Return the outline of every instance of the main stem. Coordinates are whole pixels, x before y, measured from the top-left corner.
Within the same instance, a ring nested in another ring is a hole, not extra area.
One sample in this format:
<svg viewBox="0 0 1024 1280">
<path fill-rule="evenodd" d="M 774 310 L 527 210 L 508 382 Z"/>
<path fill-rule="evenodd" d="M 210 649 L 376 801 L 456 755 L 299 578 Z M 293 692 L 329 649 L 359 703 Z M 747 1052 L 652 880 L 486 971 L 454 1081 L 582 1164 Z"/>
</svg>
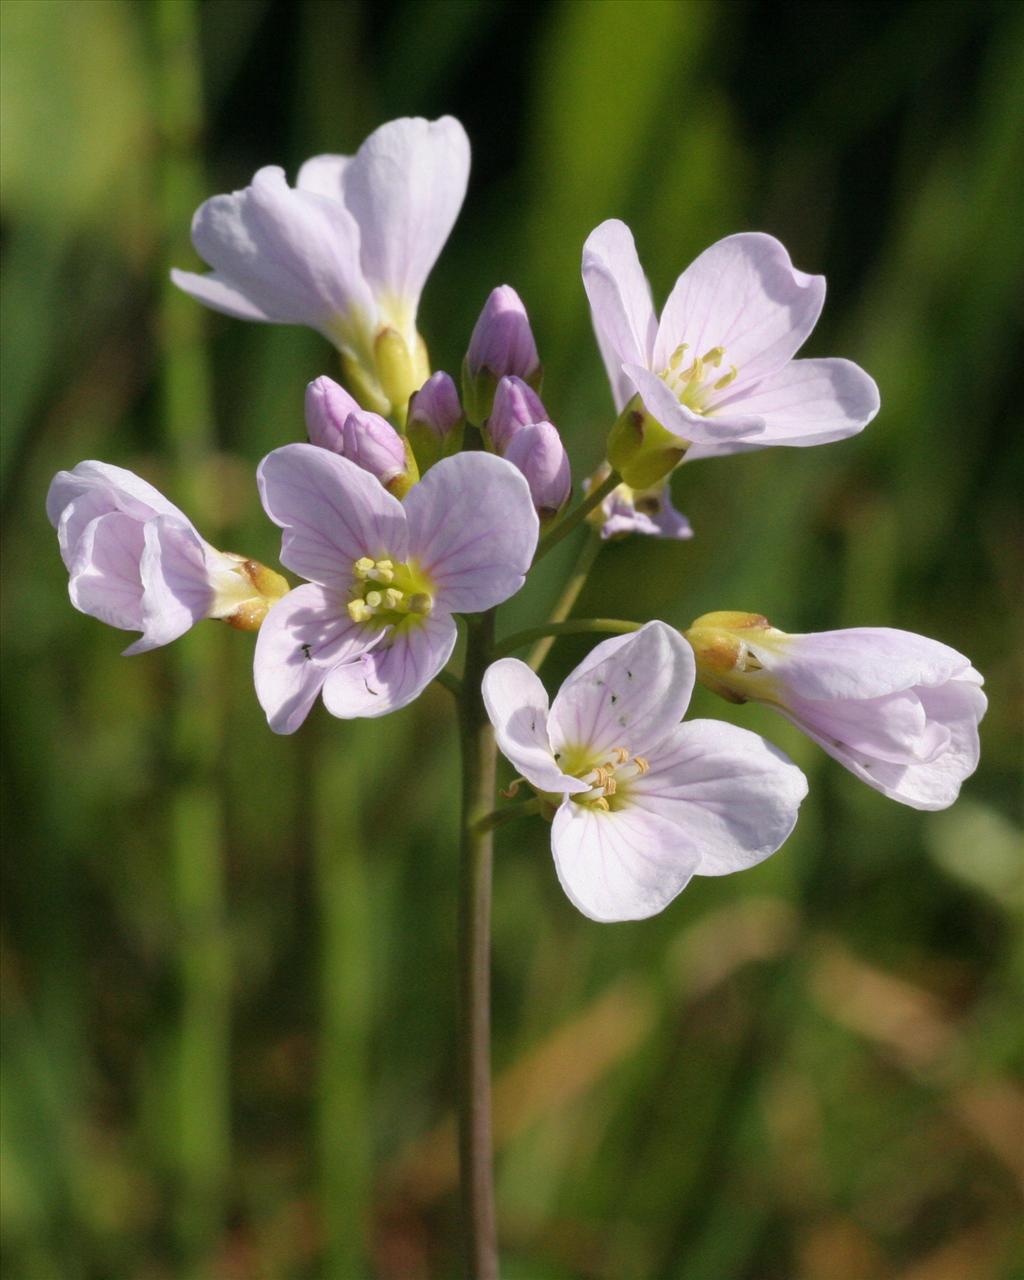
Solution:
<svg viewBox="0 0 1024 1280">
<path fill-rule="evenodd" d="M 465 1268 L 468 1280 L 496 1280 L 499 1275 L 492 1164 L 490 1074 L 490 926 L 492 875 L 493 832 L 484 821 L 493 809 L 496 775 L 496 749 L 494 735 L 483 704 L 481 689 L 482 678 L 493 651 L 494 611 L 468 619 L 465 667 L 459 701 L 462 765 L 461 850 L 459 924 L 459 1146 Z"/>
</svg>

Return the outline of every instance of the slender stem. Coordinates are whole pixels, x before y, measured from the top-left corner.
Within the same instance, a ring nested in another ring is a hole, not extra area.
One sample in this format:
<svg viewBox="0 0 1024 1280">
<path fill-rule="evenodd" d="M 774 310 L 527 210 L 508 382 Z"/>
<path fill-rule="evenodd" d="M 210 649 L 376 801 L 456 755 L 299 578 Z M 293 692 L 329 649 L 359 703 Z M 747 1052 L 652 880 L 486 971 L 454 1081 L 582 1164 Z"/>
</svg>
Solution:
<svg viewBox="0 0 1024 1280">
<path fill-rule="evenodd" d="M 465 1269 L 468 1280 L 496 1280 L 499 1275 L 493 1183 L 490 1084 L 490 920 L 493 835 L 485 820 L 492 811 L 496 773 L 496 745 L 481 695 L 482 677 L 491 656 L 494 628 L 494 611 L 468 619 L 465 670 L 459 704 L 462 759 L 462 812 L 459 920 L 459 1145 Z"/>
<path fill-rule="evenodd" d="M 457 697 L 461 696 L 462 686 L 462 682 L 458 676 L 447 670 L 443 670 L 435 677 L 435 681 Z"/>
<path fill-rule="evenodd" d="M 514 633 L 495 645 L 493 655 L 495 659 L 505 656 L 546 636 L 559 636 L 571 634 L 591 634 L 595 633 L 616 634 L 626 634 L 639 630 L 643 624 L 634 621 L 606 618 L 586 618 L 546 624 Z"/>
<path fill-rule="evenodd" d="M 600 534 L 597 530 L 591 529 L 572 573 L 548 620 L 549 625 L 561 623 L 567 619 L 580 594 L 603 544 Z M 555 640 L 554 635 L 548 635 L 537 641 L 528 658 L 528 663 L 535 672 L 539 670 Z"/>
<path fill-rule="evenodd" d="M 529 798 L 513 803 L 491 812 L 477 821 L 476 828 L 478 832 L 491 831 L 517 818 L 540 812 L 540 801 L 538 797 L 534 796 Z"/>
<path fill-rule="evenodd" d="M 621 481 L 619 474 L 612 470 L 601 484 L 591 491 L 575 508 L 549 529 L 539 542 L 534 559 L 534 565 L 572 531 L 616 488 Z"/>
</svg>

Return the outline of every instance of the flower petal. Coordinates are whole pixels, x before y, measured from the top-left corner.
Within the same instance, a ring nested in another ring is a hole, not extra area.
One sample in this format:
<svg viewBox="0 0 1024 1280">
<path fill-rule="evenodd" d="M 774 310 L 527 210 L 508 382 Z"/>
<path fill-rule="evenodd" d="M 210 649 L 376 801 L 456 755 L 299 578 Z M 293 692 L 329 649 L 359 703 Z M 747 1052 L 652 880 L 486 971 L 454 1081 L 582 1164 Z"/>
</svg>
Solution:
<svg viewBox="0 0 1024 1280">
<path fill-rule="evenodd" d="M 676 396 L 661 378 L 641 366 L 625 365 L 625 373 L 641 398 L 647 411 L 664 427 L 684 440 L 696 445 L 715 446 L 733 441 L 757 441 L 765 430 L 765 420 L 761 415 L 741 413 L 743 405 L 738 405 L 733 412 L 708 416 L 697 413 L 679 402 Z"/>
<path fill-rule="evenodd" d="M 375 559 L 387 556 L 402 562 L 408 558 L 408 533 L 403 505 L 384 490 L 377 480 L 354 463 L 312 444 L 291 444 L 275 450 L 262 460 L 257 475 L 261 498 L 268 516 L 283 529 L 281 563 L 307 579 L 343 589 L 352 581 L 354 562 L 365 555 Z"/>
<path fill-rule="evenodd" d="M 547 734 L 548 696 L 538 676 L 523 661 L 506 657 L 494 663 L 485 672 L 482 687 L 483 699 L 501 751 L 530 784 L 539 790 L 552 793 L 572 794 L 587 790 L 587 784 L 565 774 L 557 767 Z"/>
<path fill-rule="evenodd" d="M 714 405 L 711 420 L 734 413 L 752 414 L 764 418 L 764 431 L 755 441 L 698 445 L 687 455 L 689 460 L 773 446 L 808 446 L 832 442 L 857 434 L 878 412 L 880 401 L 877 386 L 872 378 L 855 364 L 842 358 L 793 360 L 754 386 L 734 394 L 730 386 L 727 396 Z"/>
<path fill-rule="evenodd" d="M 217 282 L 247 301 L 260 317 L 286 323 L 307 324 L 322 331 L 332 341 L 336 340 L 338 319 L 355 313 L 370 324 L 376 308 L 360 267 L 360 235 L 355 219 L 340 201 L 288 186 L 282 169 L 270 165 L 258 171 L 249 187 L 229 195 L 217 195 L 200 206 L 193 219 L 192 238 L 197 252 L 213 267 Z M 191 279 L 175 281 L 206 303 L 236 307 L 232 314 L 242 314 L 228 295 L 208 284 L 202 297 Z"/>
<path fill-rule="evenodd" d="M 681 831 L 699 859 L 698 874 L 723 875 L 755 865 L 777 850 L 790 834 L 796 822 L 799 805 L 807 793 L 806 777 L 785 755 L 760 736 L 723 722 L 698 720 L 679 725 L 651 759 L 650 773 L 629 783 L 628 804 L 673 823 Z"/>
<path fill-rule="evenodd" d="M 406 706 L 418 696 L 443 668 L 451 656 L 457 637 L 457 627 L 452 617 L 433 615 L 410 627 L 389 632 L 374 646 L 354 660 L 335 667 L 327 677 L 323 692 L 325 706 L 331 714 L 340 718 L 376 718 Z"/>
<path fill-rule="evenodd" d="M 343 197 L 361 232 L 361 261 L 364 274 L 386 311 L 392 312 L 394 302 L 413 324 L 421 290 L 454 224 L 466 192 L 470 159 L 469 141 L 461 124 L 449 115 L 433 122 L 420 118 L 399 119 L 380 126 L 363 143 L 343 174 Z"/>
<path fill-rule="evenodd" d="M 349 156 L 332 154 L 320 154 L 305 161 L 299 170 L 296 181 L 296 189 L 312 192 L 339 202 L 343 201 L 342 183 L 344 171 L 353 159 Z"/>
<path fill-rule="evenodd" d="M 141 604 L 144 636 L 123 652 L 129 656 L 167 644 L 182 635 L 195 623 L 206 616 L 212 599 L 208 576 L 204 543 L 190 526 L 186 526 L 171 517 L 159 516 L 143 525 L 144 543 L 139 569 L 143 590 Z"/>
<path fill-rule="evenodd" d="M 783 244 L 764 233 L 742 233 L 724 238 L 703 252 L 678 278 L 663 311 L 655 345 L 653 369 L 663 369 L 679 344 L 687 343 L 693 357 L 718 346 L 725 347 L 723 366 L 736 365 L 739 374 L 732 386 L 733 393 L 750 386 L 783 367 L 805 341 L 819 317 L 825 297 L 825 277 L 808 275 L 794 268 Z"/>
<path fill-rule="evenodd" d="M 329 673 L 337 664 L 349 661 L 380 638 L 382 630 L 353 623 L 347 614 L 345 597 L 316 584 L 304 584 L 291 591 L 270 609 L 258 633 L 254 658 L 254 676 L 257 696 L 274 733 L 291 734 L 303 723 Z"/>
<path fill-rule="evenodd" d="M 142 586 L 139 567 L 144 545 L 144 525 L 124 512 L 112 511 L 94 518 L 82 532 L 77 542 L 74 557 L 69 567 L 69 595 L 74 606 L 82 612 L 119 629 L 142 630 Z"/>
<path fill-rule="evenodd" d="M 601 529 L 601 537 L 606 540 L 633 534 L 637 534 L 666 539 L 685 540 L 694 536 L 690 521 L 673 505 L 670 485 L 666 482 L 649 490 L 635 491 L 624 485 L 618 486 L 602 504 L 603 523 Z"/>
<path fill-rule="evenodd" d="M 655 915 L 683 890 L 698 869 L 699 857 L 686 830 L 656 815 L 632 808 L 602 813 L 566 799 L 556 813 L 552 828 L 552 848 L 559 881 L 570 900 L 588 918 L 601 922 L 636 920 Z"/>
<path fill-rule="evenodd" d="M 633 394 L 633 387 L 621 369 L 624 363 L 650 367 L 653 356 L 657 325 L 650 289 L 639 261 L 632 233 L 620 220 L 611 219 L 600 224 L 586 240 L 583 251 L 582 266 L 583 283 L 589 300 L 596 337 L 609 378 L 617 411 L 621 411 Z"/>
<path fill-rule="evenodd" d="M 409 525 L 409 556 L 417 560 L 436 587 L 435 605 L 447 612 L 486 610 L 512 596 L 522 585 L 536 546 L 539 525 L 526 479 L 511 463 L 481 452 L 468 452 L 439 461 L 407 495 L 404 506 Z"/>
<path fill-rule="evenodd" d="M 236 288 L 217 272 L 198 273 L 172 268 L 170 274 L 172 283 L 198 301 L 216 311 L 236 318 L 258 322 L 270 322 L 277 318 L 268 314 L 240 289 Z"/>
<path fill-rule="evenodd" d="M 138 519 L 146 519 L 155 514 L 175 516 L 187 525 L 191 523 L 181 510 L 169 501 L 162 493 L 132 472 L 120 467 L 94 460 L 80 462 L 72 471 L 59 471 L 51 482 L 46 501 L 47 514 L 52 525 L 57 528 L 68 505 L 85 494 L 97 493 L 108 496 L 107 510 L 120 510 Z M 78 531 L 69 530 L 67 537 L 72 543 Z M 101 513 L 97 507 L 92 516 Z"/>
<path fill-rule="evenodd" d="M 566 680 L 553 702 L 549 723 L 550 741 L 556 753 L 587 751 L 597 757 L 609 755 L 621 747 L 633 755 L 655 748 L 678 725 L 690 700 L 695 678 L 695 661 L 691 647 L 676 630 L 657 620 L 626 637 L 616 637 L 597 646 Z"/>
</svg>

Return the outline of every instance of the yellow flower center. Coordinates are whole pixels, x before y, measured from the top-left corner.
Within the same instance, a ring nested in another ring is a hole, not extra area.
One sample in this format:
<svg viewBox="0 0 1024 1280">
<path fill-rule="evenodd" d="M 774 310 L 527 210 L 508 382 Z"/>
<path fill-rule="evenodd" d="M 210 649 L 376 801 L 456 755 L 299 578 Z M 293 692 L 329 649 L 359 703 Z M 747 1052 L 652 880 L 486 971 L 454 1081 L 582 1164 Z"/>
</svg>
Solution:
<svg viewBox="0 0 1024 1280">
<path fill-rule="evenodd" d="M 675 350 L 666 367 L 659 375 L 681 403 L 696 413 L 704 415 L 712 411 L 708 406 L 708 401 L 713 392 L 723 390 L 735 380 L 738 374 L 736 366 L 730 366 L 724 375 L 716 376 L 725 355 L 725 348 L 717 345 L 684 366 L 689 344 L 683 343 Z"/>
<path fill-rule="evenodd" d="M 591 752 L 583 748 L 567 748 L 556 757 L 563 771 L 588 783 L 590 790 L 572 795 L 573 802 L 598 811 L 612 811 L 625 807 L 631 782 L 649 772 L 649 762 L 642 756 L 631 756 L 626 747 L 614 748 L 610 757 L 596 760 Z"/>
<path fill-rule="evenodd" d="M 349 615 L 354 622 L 409 627 L 420 623 L 432 612 L 434 585 L 415 561 L 399 562 L 386 558 L 374 559 L 363 557 L 354 563 L 350 599 L 347 606 Z"/>
</svg>

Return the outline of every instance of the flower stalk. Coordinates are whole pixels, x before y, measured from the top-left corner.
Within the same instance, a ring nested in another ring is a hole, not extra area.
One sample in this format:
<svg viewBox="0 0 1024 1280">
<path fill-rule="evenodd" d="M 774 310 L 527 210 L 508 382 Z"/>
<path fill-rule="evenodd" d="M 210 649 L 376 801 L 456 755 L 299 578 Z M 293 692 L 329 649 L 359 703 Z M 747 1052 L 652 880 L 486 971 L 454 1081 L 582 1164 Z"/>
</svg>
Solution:
<svg viewBox="0 0 1024 1280">
<path fill-rule="evenodd" d="M 547 637 L 575 634 L 599 634 L 622 635 L 640 630 L 642 623 L 628 620 L 605 618 L 584 618 L 546 624 L 514 633 L 496 644 L 493 655 L 496 660 Z"/>
<path fill-rule="evenodd" d="M 550 528 L 539 541 L 534 558 L 534 565 L 591 514 L 622 481 L 617 471 L 611 470 L 603 482 L 595 488 L 572 510 Z"/>
<path fill-rule="evenodd" d="M 459 703 L 462 768 L 461 853 L 459 900 L 459 1126 L 459 1152 L 465 1274 L 472 1280 L 498 1280 L 498 1262 L 492 1160 L 490 1060 L 490 949 L 493 829 L 488 820 L 492 812 L 496 778 L 496 748 L 494 734 L 480 694 L 483 676 L 492 655 L 494 610 L 467 619 L 466 663 Z"/>
</svg>

